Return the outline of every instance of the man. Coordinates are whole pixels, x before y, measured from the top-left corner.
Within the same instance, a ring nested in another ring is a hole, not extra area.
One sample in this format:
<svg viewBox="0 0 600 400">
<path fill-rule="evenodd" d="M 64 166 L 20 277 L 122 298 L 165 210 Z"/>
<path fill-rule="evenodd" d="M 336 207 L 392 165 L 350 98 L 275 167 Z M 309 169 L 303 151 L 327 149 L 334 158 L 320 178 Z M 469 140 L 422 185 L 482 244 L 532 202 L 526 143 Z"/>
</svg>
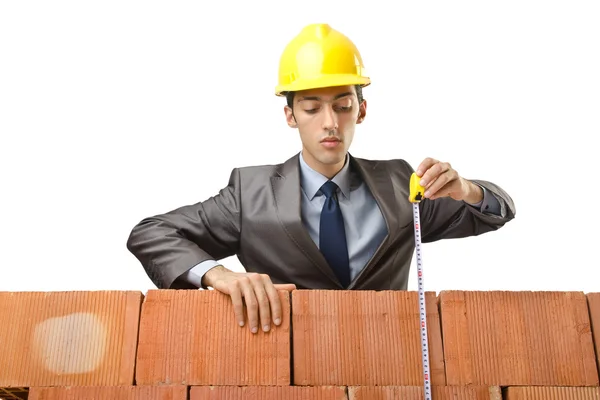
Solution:
<svg viewBox="0 0 600 400">
<path fill-rule="evenodd" d="M 356 128 L 365 119 L 367 104 L 362 97 L 362 89 L 371 83 L 365 72 L 360 54 L 349 38 L 325 24 L 306 26 L 288 45 L 281 56 L 277 95 L 286 97 L 285 116 L 289 126 L 299 131 L 303 150 L 281 164 L 236 168 L 232 171 L 228 185 L 216 195 L 204 201 L 145 219 L 133 228 L 127 243 L 128 248 L 138 259 L 153 282 L 160 288 L 212 288 L 231 296 L 236 320 L 243 327 L 246 309 L 249 329 L 269 331 L 271 322 L 279 325 L 282 315 L 277 290 L 312 289 L 406 290 L 414 246 L 412 206 L 408 199 L 410 177 L 414 169 L 403 159 L 377 161 L 356 158 L 348 153 Z M 415 171 L 426 189 L 424 200 L 420 204 L 423 242 L 477 235 L 498 229 L 515 217 L 515 208 L 511 198 L 499 187 L 491 182 L 466 180 L 447 163 L 427 157 Z M 216 261 L 236 254 L 247 272 L 236 274 Z"/>
</svg>

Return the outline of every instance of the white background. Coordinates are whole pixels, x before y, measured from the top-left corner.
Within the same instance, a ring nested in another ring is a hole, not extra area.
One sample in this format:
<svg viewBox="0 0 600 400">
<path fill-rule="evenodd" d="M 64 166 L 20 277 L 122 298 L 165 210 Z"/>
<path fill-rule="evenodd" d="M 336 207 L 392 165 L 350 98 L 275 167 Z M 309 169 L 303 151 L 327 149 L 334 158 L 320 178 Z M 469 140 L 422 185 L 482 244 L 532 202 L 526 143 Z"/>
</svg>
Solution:
<svg viewBox="0 0 600 400">
<path fill-rule="evenodd" d="M 134 289 L 144 291 L 155 288 L 125 244 L 132 227 L 143 218 L 206 199 L 226 185 L 232 167 L 282 162 L 301 149 L 298 133 L 286 126 L 283 111 L 284 99 L 274 96 L 279 57 L 286 43 L 308 23 L 327 22 L 351 38 L 361 52 L 374 84 L 364 90 L 368 103 L 367 120 L 359 126 L 351 151 L 354 156 L 372 158 L 405 158 L 415 167 L 427 155 L 449 162 L 465 177 L 492 180 L 510 193 L 517 205 L 517 218 L 502 229 L 476 238 L 445 241 L 424 245 L 425 289 L 600 291 L 598 183 L 600 114 L 600 3 L 594 1 L 456 1 L 396 2 L 348 1 L 263 3 L 259 2 L 129 1 L 98 1 L 0 2 L 0 213 L 0 290 L 23 291 Z M 235 257 L 223 261 L 230 269 L 243 270 Z M 417 290 L 414 263 L 408 289 Z"/>
</svg>

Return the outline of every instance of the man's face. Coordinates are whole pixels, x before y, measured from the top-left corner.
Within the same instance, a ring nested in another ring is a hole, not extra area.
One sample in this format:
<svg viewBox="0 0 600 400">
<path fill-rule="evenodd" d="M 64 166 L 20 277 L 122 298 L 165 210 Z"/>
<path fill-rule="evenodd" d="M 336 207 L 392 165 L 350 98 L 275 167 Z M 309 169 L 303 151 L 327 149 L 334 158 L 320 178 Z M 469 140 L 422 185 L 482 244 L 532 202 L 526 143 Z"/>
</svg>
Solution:
<svg viewBox="0 0 600 400">
<path fill-rule="evenodd" d="M 314 169 L 326 175 L 337 173 L 344 163 L 345 158 L 353 139 L 356 124 L 361 123 L 366 114 L 366 101 L 359 105 L 354 86 L 342 86 L 307 90 L 295 93 L 293 111 L 287 105 L 285 109 L 286 119 L 290 127 L 298 128 L 303 146 L 303 155 L 308 164 Z"/>
</svg>

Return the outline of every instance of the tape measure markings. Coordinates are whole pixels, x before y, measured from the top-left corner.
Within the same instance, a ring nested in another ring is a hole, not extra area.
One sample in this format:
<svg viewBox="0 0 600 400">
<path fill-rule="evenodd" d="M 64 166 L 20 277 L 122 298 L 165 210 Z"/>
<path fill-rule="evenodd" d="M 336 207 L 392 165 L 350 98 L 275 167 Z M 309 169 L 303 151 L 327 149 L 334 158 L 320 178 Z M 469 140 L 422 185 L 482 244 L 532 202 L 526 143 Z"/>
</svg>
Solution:
<svg viewBox="0 0 600 400">
<path fill-rule="evenodd" d="M 419 203 L 423 199 L 424 188 L 418 183 L 420 178 L 413 172 L 410 182 L 410 192 L 409 199 L 413 204 L 413 210 L 414 228 L 416 255 L 417 271 L 420 319 L 420 328 L 421 344 L 424 392 L 424 400 L 432 400 L 431 393 L 428 340 L 426 314 L 426 305 L 423 275 L 423 263 L 421 249 L 421 229 Z"/>
</svg>

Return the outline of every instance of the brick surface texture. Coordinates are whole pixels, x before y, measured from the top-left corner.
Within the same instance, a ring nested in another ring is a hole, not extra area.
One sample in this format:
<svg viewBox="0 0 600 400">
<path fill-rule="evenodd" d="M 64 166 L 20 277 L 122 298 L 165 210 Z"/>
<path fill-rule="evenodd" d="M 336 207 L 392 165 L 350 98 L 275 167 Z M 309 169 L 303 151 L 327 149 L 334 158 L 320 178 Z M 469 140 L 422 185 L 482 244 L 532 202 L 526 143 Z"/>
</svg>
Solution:
<svg viewBox="0 0 600 400">
<path fill-rule="evenodd" d="M 0 400 L 234 400 L 238 399 L 335 400 L 422 400 L 424 396 L 418 292 L 409 291 L 357 291 L 313 290 L 279 291 L 284 313 L 283 325 L 253 334 L 236 322 L 230 297 L 215 290 L 151 290 L 145 295 L 136 291 L 0 292 Z M 432 292 L 426 293 L 432 400 L 600 400 L 600 293 L 533 291 L 442 291 L 438 297 Z"/>
<path fill-rule="evenodd" d="M 600 400 L 600 390 L 596 387 L 510 387 L 506 389 L 505 400 Z"/>
<path fill-rule="evenodd" d="M 192 387 L 190 393 L 190 400 L 293 400 L 347 400 L 345 388 L 341 387 L 313 387 L 283 386 L 264 386 L 228 387 L 224 386 L 218 387 Z"/>
<path fill-rule="evenodd" d="M 284 317 L 281 326 L 275 326 L 268 332 L 251 333 L 247 326 L 241 327 L 236 323 L 230 297 L 217 291 L 177 290 L 152 290 L 147 293 L 142 309 L 136 372 L 137 384 L 144 385 L 175 384 L 198 385 L 290 385 L 290 308 L 289 291 L 279 291 Z"/>
<path fill-rule="evenodd" d="M 29 395 L 29 400 L 187 400 L 187 396 L 188 390 L 186 386 L 169 387 L 167 386 L 128 386 L 122 386 L 120 387 L 90 387 L 46 388 L 32 388 Z"/>
<path fill-rule="evenodd" d="M 99 292 L 0 292 L 0 371 L 0 387 L 58 386 L 81 385 L 133 385 L 140 308 L 143 296 L 140 292 L 97 291 Z"/>
<path fill-rule="evenodd" d="M 361 386 L 359 387 L 348 387 L 348 400 L 424 400 L 424 388 L 415 386 Z M 500 387 L 475 386 L 471 387 L 432 386 L 432 400 L 502 400 L 502 396 Z"/>
<path fill-rule="evenodd" d="M 592 330 L 594 341 L 596 345 L 596 351 L 597 365 L 600 366 L 600 293 L 589 293 L 585 296 L 587 296 L 589 312 L 591 320 Z"/>
<path fill-rule="evenodd" d="M 448 385 L 482 385 L 589 386 L 599 385 L 591 328 L 585 294 L 577 292 L 470 292 L 444 291 L 439 294 L 447 381 Z"/>
<path fill-rule="evenodd" d="M 299 290 L 292 293 L 292 308 L 294 384 L 301 385 L 420 385 L 423 381 L 418 293 L 402 291 L 351 291 Z M 426 293 L 426 308 L 429 342 L 431 380 L 433 384 L 445 385 L 443 356 L 439 316 L 437 310 L 435 293 Z"/>
</svg>

